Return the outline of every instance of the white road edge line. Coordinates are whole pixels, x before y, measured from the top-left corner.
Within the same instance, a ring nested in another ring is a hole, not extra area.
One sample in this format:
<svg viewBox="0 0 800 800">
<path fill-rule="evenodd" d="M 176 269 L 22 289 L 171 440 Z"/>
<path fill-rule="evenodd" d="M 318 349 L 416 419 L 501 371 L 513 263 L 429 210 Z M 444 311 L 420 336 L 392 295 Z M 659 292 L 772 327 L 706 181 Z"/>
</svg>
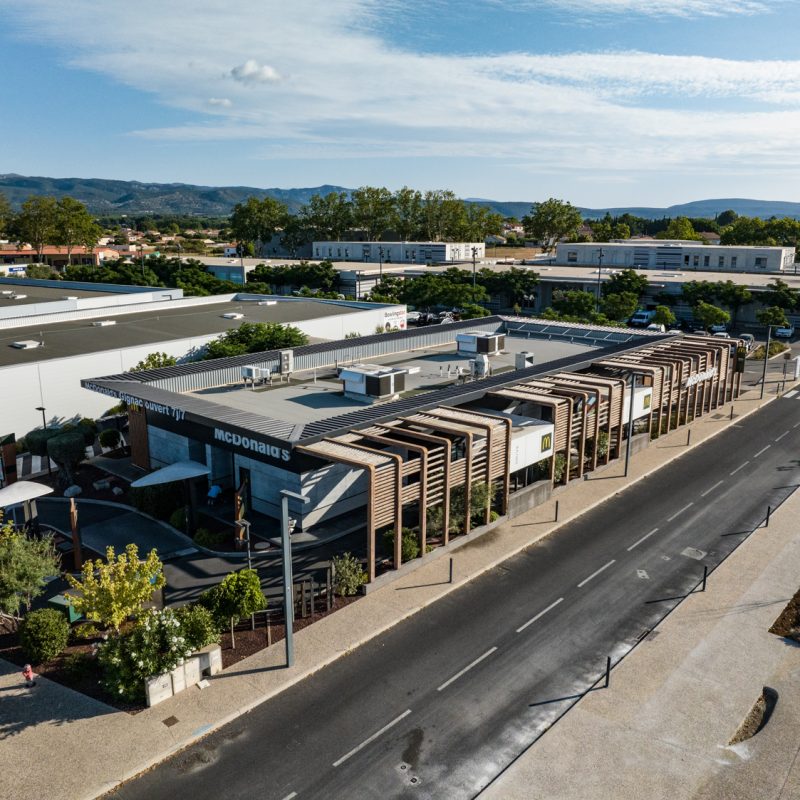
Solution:
<svg viewBox="0 0 800 800">
<path fill-rule="evenodd" d="M 495 646 L 476 659 L 437 688 L 437 691 L 441 692 L 459 678 L 471 669 L 499 649 Z"/>
<path fill-rule="evenodd" d="M 800 426 L 800 422 L 796 423 L 793 427 L 793 429 L 794 429 Z"/>
<path fill-rule="evenodd" d="M 748 465 L 751 462 L 747 461 L 745 462 L 730 473 L 731 476 L 735 474 Z"/>
<path fill-rule="evenodd" d="M 671 516 L 667 518 L 667 522 L 672 522 L 675 518 L 695 504 L 691 502 L 676 512 Z"/>
<path fill-rule="evenodd" d="M 335 762 L 333 763 L 332 767 L 338 767 L 347 760 L 398 723 L 407 716 L 412 713 L 410 709 L 408 709 L 386 725 L 354 748 Z"/>
<path fill-rule="evenodd" d="M 705 497 L 725 482 L 721 480 L 715 484 L 700 495 L 700 497 Z"/>
<path fill-rule="evenodd" d="M 636 547 L 647 539 L 659 530 L 658 528 L 655 528 L 649 532 L 629 547 L 627 549 L 628 552 L 632 551 Z"/>
<path fill-rule="evenodd" d="M 778 442 L 783 438 L 789 434 L 789 433 L 788 429 L 773 441 Z"/>
<path fill-rule="evenodd" d="M 783 395 L 787 398 L 793 398 L 798 395 L 798 390 L 793 390 Z"/>
<path fill-rule="evenodd" d="M 617 559 L 613 559 L 607 563 L 582 581 L 582 582 L 578 584 L 578 588 L 581 588 L 591 580 L 606 569 L 615 563 Z"/>
<path fill-rule="evenodd" d="M 293 798 L 297 797 L 297 792 L 295 791 L 288 794 L 285 798 L 284 796 L 283 800 L 293 800 Z"/>
<path fill-rule="evenodd" d="M 758 452 L 754 454 L 753 458 L 757 458 L 758 457 L 771 447 L 771 445 L 767 445 L 759 451 Z"/>
<path fill-rule="evenodd" d="M 527 622 L 520 627 L 521 628 L 516 629 L 516 633 L 520 633 L 547 613 L 563 601 L 565 599 L 561 597 L 536 615 Z"/>
</svg>

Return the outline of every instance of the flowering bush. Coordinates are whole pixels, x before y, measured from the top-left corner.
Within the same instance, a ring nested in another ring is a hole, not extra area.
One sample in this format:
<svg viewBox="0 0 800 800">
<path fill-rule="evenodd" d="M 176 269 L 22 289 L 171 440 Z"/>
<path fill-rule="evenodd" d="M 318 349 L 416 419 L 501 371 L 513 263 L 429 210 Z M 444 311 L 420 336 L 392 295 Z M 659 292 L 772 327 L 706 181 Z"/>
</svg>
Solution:
<svg viewBox="0 0 800 800">
<path fill-rule="evenodd" d="M 211 644 L 219 644 L 221 637 L 220 631 L 211 612 L 199 605 L 186 605 L 176 611 L 182 632 L 188 647 L 195 651 Z"/>
<path fill-rule="evenodd" d="M 150 610 L 142 615 L 137 624 L 128 634 L 110 639 L 99 648 L 98 658 L 103 674 L 102 683 L 105 689 L 116 696 L 129 701 L 140 701 L 144 699 L 144 679 L 172 670 L 193 652 L 181 629 L 180 622 L 174 612 L 169 609 L 158 610 Z"/>
</svg>

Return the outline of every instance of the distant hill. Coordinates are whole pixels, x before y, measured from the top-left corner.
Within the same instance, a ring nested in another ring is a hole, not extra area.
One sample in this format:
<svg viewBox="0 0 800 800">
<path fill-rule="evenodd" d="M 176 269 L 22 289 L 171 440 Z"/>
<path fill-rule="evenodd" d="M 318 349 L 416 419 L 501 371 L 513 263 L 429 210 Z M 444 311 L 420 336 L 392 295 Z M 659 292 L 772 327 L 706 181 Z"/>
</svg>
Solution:
<svg viewBox="0 0 800 800">
<path fill-rule="evenodd" d="M 307 188 L 283 189 L 240 186 L 217 187 L 174 183 L 163 184 L 101 179 L 32 177 L 14 174 L 0 175 L 0 189 L 16 210 L 29 195 L 71 196 L 85 203 L 91 212 L 98 215 L 183 214 L 202 216 L 223 216 L 229 214 L 234 205 L 252 196 L 262 198 L 267 196 L 282 200 L 293 213 L 315 194 L 326 194 L 333 191 L 352 191 L 344 187 L 328 185 Z M 580 208 L 586 218 L 600 218 L 608 212 L 613 216 L 625 213 L 652 219 L 681 216 L 698 217 L 712 217 L 730 208 L 741 215 L 768 218 L 774 216 L 800 218 L 800 202 L 767 201 L 734 198 L 702 200 L 663 208 L 645 207 L 625 207 L 602 209 Z M 533 201 L 499 201 L 468 197 L 467 201 L 484 205 L 506 217 L 522 217 L 530 211 Z"/>
</svg>

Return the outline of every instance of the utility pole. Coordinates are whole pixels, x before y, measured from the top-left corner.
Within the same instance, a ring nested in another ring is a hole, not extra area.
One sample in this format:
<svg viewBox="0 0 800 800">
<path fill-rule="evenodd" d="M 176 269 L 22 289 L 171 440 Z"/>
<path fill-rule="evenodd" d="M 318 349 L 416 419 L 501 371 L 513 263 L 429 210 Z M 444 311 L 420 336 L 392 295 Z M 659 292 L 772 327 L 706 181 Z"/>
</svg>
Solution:
<svg viewBox="0 0 800 800">
<path fill-rule="evenodd" d="M 596 309 L 598 313 L 600 312 L 601 294 L 602 263 L 604 255 L 604 251 L 601 247 L 598 252 L 598 275 L 597 280 L 596 303 Z"/>
<path fill-rule="evenodd" d="M 288 490 L 281 490 L 281 502 L 283 581 L 284 612 L 285 620 L 285 641 L 286 663 L 287 668 L 294 665 L 293 623 L 294 619 L 292 561 L 288 502 L 290 497 L 305 504 L 309 500 L 302 495 Z"/>
<path fill-rule="evenodd" d="M 635 383 L 636 373 L 631 372 L 630 395 L 629 416 L 628 425 L 628 434 L 626 444 L 626 451 L 624 475 L 626 478 L 628 475 L 630 457 L 631 443 L 633 432 L 634 404 L 635 392 Z"/>
<path fill-rule="evenodd" d="M 382 282 L 382 267 L 384 252 L 383 246 L 379 246 L 379 281 Z"/>
<path fill-rule="evenodd" d="M 46 431 L 48 430 L 45 413 L 47 409 L 42 406 L 40 407 L 36 407 L 36 410 L 42 413 L 43 426 L 43 430 Z M 52 471 L 50 457 L 46 452 L 45 457 L 47 463 L 48 477 L 52 477 Z M 45 445 L 46 448 L 46 442 Z"/>
<path fill-rule="evenodd" d="M 476 263 L 477 247 L 473 245 L 472 250 L 472 275 L 473 297 L 472 296 L 473 303 L 475 302 L 476 282 Z"/>
<path fill-rule="evenodd" d="M 761 388 L 760 395 L 761 400 L 764 396 L 767 372 L 767 368 L 769 355 L 769 349 L 771 341 L 771 325 L 767 325 L 767 338 L 765 346 L 764 363 L 762 374 Z"/>
</svg>

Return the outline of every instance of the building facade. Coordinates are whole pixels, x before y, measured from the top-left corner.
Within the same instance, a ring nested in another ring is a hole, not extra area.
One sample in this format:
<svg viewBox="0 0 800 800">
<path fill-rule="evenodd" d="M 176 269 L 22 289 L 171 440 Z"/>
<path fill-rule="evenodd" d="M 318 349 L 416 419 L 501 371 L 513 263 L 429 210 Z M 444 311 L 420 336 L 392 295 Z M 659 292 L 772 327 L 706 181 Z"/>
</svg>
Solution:
<svg viewBox="0 0 800 800">
<path fill-rule="evenodd" d="M 328 259 L 336 261 L 352 261 L 368 263 L 400 263 L 419 264 L 442 263 L 472 260 L 473 256 L 477 259 L 485 257 L 485 243 L 481 242 L 465 243 L 388 241 L 384 242 L 338 241 L 314 241 L 312 245 L 312 258 L 317 259 Z"/>
<path fill-rule="evenodd" d="M 710 245 L 694 242 L 687 242 L 648 240 L 631 240 L 622 242 L 600 243 L 559 243 L 556 249 L 555 264 L 565 266 L 594 266 L 642 269 L 695 270 L 721 272 L 780 272 L 794 269 L 795 257 L 795 247 L 757 247 Z"/>
</svg>

